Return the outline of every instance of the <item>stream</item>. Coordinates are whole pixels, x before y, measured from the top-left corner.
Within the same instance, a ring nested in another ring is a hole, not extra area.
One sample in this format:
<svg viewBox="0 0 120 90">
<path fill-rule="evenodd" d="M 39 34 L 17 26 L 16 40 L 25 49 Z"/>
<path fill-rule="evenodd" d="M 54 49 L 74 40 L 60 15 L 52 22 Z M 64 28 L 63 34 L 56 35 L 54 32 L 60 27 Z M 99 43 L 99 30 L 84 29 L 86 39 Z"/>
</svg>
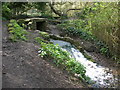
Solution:
<svg viewBox="0 0 120 90">
<path fill-rule="evenodd" d="M 91 61 L 90 61 L 86 58 L 84 56 L 80 51 L 76 49 L 74 45 L 71 45 L 71 43 L 60 40 L 55 40 L 51 39 L 50 41 L 54 43 L 52 44 L 57 44 L 64 50 L 68 51 L 71 55 L 71 57 L 75 58 L 75 60 L 82 64 L 86 69 L 86 73 L 85 75 L 91 78 L 91 80 L 95 82 L 95 83 L 91 85 L 92 87 L 99 88 L 117 88 L 118 86 L 118 76 L 113 74 L 111 69 L 110 69 L 107 67 L 105 67 Z"/>
</svg>

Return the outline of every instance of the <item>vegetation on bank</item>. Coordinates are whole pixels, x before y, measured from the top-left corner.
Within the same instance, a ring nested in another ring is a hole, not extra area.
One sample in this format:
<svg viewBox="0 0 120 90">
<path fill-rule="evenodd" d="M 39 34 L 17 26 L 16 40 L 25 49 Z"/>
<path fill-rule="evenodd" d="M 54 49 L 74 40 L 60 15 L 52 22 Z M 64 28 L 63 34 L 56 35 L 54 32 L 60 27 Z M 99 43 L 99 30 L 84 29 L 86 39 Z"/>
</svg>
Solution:
<svg viewBox="0 0 120 90">
<path fill-rule="evenodd" d="M 100 53 L 104 55 L 109 58 L 111 58 L 117 61 L 118 62 L 120 61 L 118 60 L 119 58 L 120 57 L 116 56 L 116 54 L 111 53 L 109 46 L 110 45 L 107 45 L 104 41 L 100 40 L 94 35 L 89 31 L 88 32 L 86 28 L 86 24 L 83 24 L 84 22 L 80 21 L 80 24 L 78 20 L 73 20 L 71 21 L 67 21 L 63 23 L 58 25 L 58 27 L 62 29 L 62 31 L 66 33 L 66 35 L 74 37 L 75 36 L 79 37 L 80 38 L 91 42 L 98 47 Z M 81 25 L 81 22 L 82 22 L 83 25 Z M 84 27 L 82 26 L 84 25 Z M 80 27 L 81 26 L 83 27 Z"/>
<path fill-rule="evenodd" d="M 30 2 L 3 2 L 2 5 L 2 10 L 3 20 L 7 19 L 10 20 L 9 25 L 8 23 L 8 28 L 10 35 L 10 39 L 15 42 L 21 40 L 22 40 L 26 41 L 27 39 L 26 35 L 29 33 L 22 27 L 27 27 L 27 25 L 26 25 L 21 22 L 22 23 L 17 23 L 17 18 L 18 19 L 23 19 L 31 17 L 34 17 L 47 18 L 52 21 L 52 19 L 57 19 L 62 21 L 60 21 L 56 22 L 61 29 L 64 31 L 67 36 L 77 36 L 77 37 L 93 43 L 99 47 L 99 52 L 107 57 L 112 58 L 118 62 L 119 64 L 120 62 L 120 52 L 119 54 L 120 48 L 120 33 L 118 19 L 118 9 L 119 11 L 118 3 L 113 2 L 115 3 L 108 2 L 110 3 L 95 2 L 87 3 L 89 2 L 84 3 L 64 2 L 66 3 L 60 2 L 34 2 L 36 3 Z M 53 44 L 47 41 L 50 37 L 46 32 L 40 32 L 42 38 L 38 37 L 34 39 L 39 43 L 41 47 L 39 51 L 39 55 L 44 58 L 50 58 L 57 66 L 62 68 L 62 69 L 66 70 L 74 75 L 76 75 L 82 80 L 88 82 L 92 82 L 89 77 L 85 76 L 86 71 L 84 66 L 76 61 L 75 59 L 71 57 L 69 53 L 61 49 L 61 47 Z M 85 53 L 83 53 L 86 58 L 93 62 L 96 62 L 92 58 Z M 79 44 L 76 45 L 79 47 Z M 16 20 L 12 20 L 12 19 L 16 19 Z M 57 23 L 61 23 L 62 24 L 59 24 Z"/>
<path fill-rule="evenodd" d="M 46 43 L 51 39 L 58 40 L 62 40 L 70 43 L 75 46 L 78 50 L 84 54 L 85 58 L 86 58 L 91 61 L 94 62 L 95 62 L 95 60 L 85 52 L 84 51 L 84 50 L 78 42 L 74 41 L 75 40 L 69 37 L 61 37 L 56 35 L 50 34 L 49 34 L 46 32 L 44 32 L 40 31 L 39 33 L 42 38 L 44 38 L 44 40 L 38 37 L 40 41 L 41 39 L 42 42 L 46 42 Z"/>
<path fill-rule="evenodd" d="M 18 24 L 16 21 L 17 20 L 10 20 L 9 25 L 8 23 L 8 28 L 10 35 L 10 39 L 13 41 L 17 41 L 22 40 L 26 41 L 27 39 L 26 35 L 29 33 L 25 30 L 23 29 L 25 28 L 23 28 L 19 25 Z"/>
<path fill-rule="evenodd" d="M 118 3 L 104 3 L 100 2 L 98 3 L 93 3 L 93 5 L 89 5 L 89 4 L 84 7 L 84 9 L 82 9 L 81 13 L 77 13 L 75 17 L 78 19 L 75 19 L 64 21 L 60 24 L 57 26 L 59 27 L 69 36 L 77 36 L 79 38 L 83 38 L 81 39 L 87 40 L 93 43 L 99 47 L 99 52 L 107 57 L 113 58 L 115 60 L 119 63 L 120 62 L 119 53 L 120 47 L 119 49 L 120 42 L 119 33 L 120 35 L 118 21 L 119 20 L 118 15 L 119 6 Z"/>
<path fill-rule="evenodd" d="M 87 26 L 86 28 L 87 23 L 86 25 L 85 21 L 81 20 L 71 20 L 69 21 L 63 22 L 63 23 L 58 25 L 59 28 L 63 29 L 64 32 L 69 36 L 76 36 L 80 38 L 91 42 L 98 46 L 99 46 L 99 50 L 101 54 L 103 54 L 108 57 L 111 57 L 112 55 L 110 53 L 108 46 L 103 42 L 97 39 L 97 37 L 96 37 L 89 31 L 87 31 Z"/>
<path fill-rule="evenodd" d="M 89 82 L 90 80 L 90 78 L 85 75 L 86 71 L 84 66 L 76 61 L 75 59 L 71 57 L 69 53 L 66 51 L 62 50 L 60 46 L 49 43 L 45 43 L 45 41 L 39 37 L 36 37 L 35 40 L 39 43 L 41 47 L 39 51 L 39 55 L 44 58 L 46 57 L 47 59 L 48 57 L 51 58 L 52 62 L 53 62 L 58 66 L 62 67 L 62 69 L 66 70 L 75 75 L 76 74 L 78 75 L 79 79 L 83 80 L 84 81 Z"/>
</svg>

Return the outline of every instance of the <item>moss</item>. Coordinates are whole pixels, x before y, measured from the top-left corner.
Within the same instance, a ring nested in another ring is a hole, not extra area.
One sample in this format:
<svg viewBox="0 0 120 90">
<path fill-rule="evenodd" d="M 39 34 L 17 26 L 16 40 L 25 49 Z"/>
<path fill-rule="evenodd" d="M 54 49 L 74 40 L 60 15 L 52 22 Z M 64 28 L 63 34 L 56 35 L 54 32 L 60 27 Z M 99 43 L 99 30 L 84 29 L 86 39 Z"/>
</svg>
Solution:
<svg viewBox="0 0 120 90">
<path fill-rule="evenodd" d="M 39 32 L 40 36 L 42 36 L 44 39 L 49 40 L 50 39 L 50 35 L 46 32 L 39 31 L 41 32 Z"/>
<path fill-rule="evenodd" d="M 50 34 L 50 38 L 57 40 L 63 40 L 63 37 L 58 36 L 56 35 Z"/>
<path fill-rule="evenodd" d="M 42 35 L 50 35 L 46 32 L 44 32 L 40 31 L 39 34 Z"/>
<path fill-rule="evenodd" d="M 91 56 L 87 55 L 85 52 L 83 53 L 84 55 L 87 59 L 91 59 Z"/>
<path fill-rule="evenodd" d="M 44 32 L 40 31 L 39 33 L 41 37 L 42 36 L 44 39 L 49 40 L 50 38 L 53 39 L 58 40 L 62 40 L 68 42 L 69 42 L 73 45 L 79 50 L 82 52 L 84 51 L 79 42 L 74 41 L 72 38 L 68 37 L 61 37 L 57 35 L 46 33 L 48 32 Z"/>
<path fill-rule="evenodd" d="M 69 42 L 73 45 L 75 45 L 75 47 L 79 50 L 83 52 L 83 48 L 81 47 L 80 43 L 73 40 L 72 38 L 68 37 L 62 37 L 55 35 L 51 34 L 50 37 L 51 38 L 57 40 L 62 40 L 68 42 Z"/>
<path fill-rule="evenodd" d="M 11 34 L 10 33 L 9 40 L 10 40 L 14 42 L 20 41 L 16 39 L 17 37 Z"/>
<path fill-rule="evenodd" d="M 89 59 L 90 61 L 95 63 L 96 61 L 93 59 Z"/>
<path fill-rule="evenodd" d="M 90 61 L 92 62 L 96 62 L 93 58 L 86 53 L 84 52 L 83 54 L 85 57 L 86 58 Z"/>
</svg>

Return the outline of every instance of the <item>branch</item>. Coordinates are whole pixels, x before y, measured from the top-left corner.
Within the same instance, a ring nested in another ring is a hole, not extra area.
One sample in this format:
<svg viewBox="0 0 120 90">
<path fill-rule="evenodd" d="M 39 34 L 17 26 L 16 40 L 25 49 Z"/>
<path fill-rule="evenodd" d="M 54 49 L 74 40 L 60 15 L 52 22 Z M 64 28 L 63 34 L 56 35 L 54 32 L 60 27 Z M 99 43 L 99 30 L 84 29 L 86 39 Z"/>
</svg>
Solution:
<svg viewBox="0 0 120 90">
<path fill-rule="evenodd" d="M 66 13 L 71 10 L 83 10 L 81 9 L 68 9 L 66 12 Z"/>
<path fill-rule="evenodd" d="M 60 16 L 63 16 L 59 11 L 55 10 L 54 6 L 53 8 L 54 2 L 53 4 L 49 3 L 49 5 L 52 11 L 56 14 Z"/>
</svg>

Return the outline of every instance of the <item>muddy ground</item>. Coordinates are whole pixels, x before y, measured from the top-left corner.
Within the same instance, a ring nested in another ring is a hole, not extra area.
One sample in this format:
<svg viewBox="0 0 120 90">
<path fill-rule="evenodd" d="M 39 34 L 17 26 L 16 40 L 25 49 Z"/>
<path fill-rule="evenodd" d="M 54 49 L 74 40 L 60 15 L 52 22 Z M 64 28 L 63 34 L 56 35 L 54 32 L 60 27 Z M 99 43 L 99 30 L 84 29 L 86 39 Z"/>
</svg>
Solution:
<svg viewBox="0 0 120 90">
<path fill-rule="evenodd" d="M 78 84 L 77 82 L 71 80 L 70 77 L 72 77 L 55 66 L 50 63 L 49 61 L 45 60 L 38 56 L 39 45 L 36 44 L 33 38 L 39 35 L 37 31 L 33 31 L 29 30 L 30 34 L 29 35 L 29 40 L 26 42 L 22 41 L 18 42 L 11 42 L 8 38 L 9 35 L 7 29 L 6 24 L 8 23 L 5 21 L 3 21 L 3 44 L 3 58 L 2 56 L 3 64 L 3 69 L 2 74 L 3 72 L 2 78 L 2 82 L 3 88 L 81 88 L 85 86 L 81 83 Z"/>
<path fill-rule="evenodd" d="M 38 36 L 39 36 L 38 31 L 39 30 L 32 31 L 34 30 L 28 30 L 28 32 L 30 32 L 28 36 L 29 37 L 27 42 L 22 41 L 20 42 L 11 42 L 8 38 L 9 35 L 7 30 L 6 23 L 7 22 L 3 22 L 3 88 L 81 88 L 86 86 L 82 83 L 80 82 L 78 85 L 77 79 L 72 77 L 66 72 L 57 67 L 50 62 L 52 61 L 48 59 L 46 60 L 45 60 L 38 56 L 39 45 L 35 42 L 34 38 Z M 103 66 L 108 67 L 113 70 L 115 75 L 120 75 L 119 69 L 119 65 L 110 59 L 107 58 L 99 53 L 93 52 L 88 52 L 88 53 L 98 64 Z M 63 32 L 56 27 L 56 25 L 50 25 L 47 27 L 49 27 L 47 31 L 50 33 L 57 35 L 59 35 Z M 71 37 L 75 40 L 83 43 L 80 43 L 86 47 L 91 47 L 92 43 L 88 42 L 76 37 Z"/>
</svg>

